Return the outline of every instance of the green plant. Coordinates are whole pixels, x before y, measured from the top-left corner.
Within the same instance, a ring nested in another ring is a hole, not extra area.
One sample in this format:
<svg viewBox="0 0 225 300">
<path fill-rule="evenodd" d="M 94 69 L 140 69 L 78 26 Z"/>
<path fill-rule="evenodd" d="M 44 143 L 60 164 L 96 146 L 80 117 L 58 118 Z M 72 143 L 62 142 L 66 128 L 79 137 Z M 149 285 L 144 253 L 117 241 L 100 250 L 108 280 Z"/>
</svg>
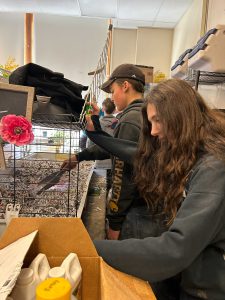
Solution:
<svg viewBox="0 0 225 300">
<path fill-rule="evenodd" d="M 3 64 L 5 65 L 0 64 L 0 68 L 4 70 L 1 70 L 1 73 L 4 78 L 8 78 L 11 72 L 16 69 L 19 65 L 15 63 L 15 58 L 14 58 L 10 56 L 9 56 L 7 60 L 6 64 Z"/>
</svg>

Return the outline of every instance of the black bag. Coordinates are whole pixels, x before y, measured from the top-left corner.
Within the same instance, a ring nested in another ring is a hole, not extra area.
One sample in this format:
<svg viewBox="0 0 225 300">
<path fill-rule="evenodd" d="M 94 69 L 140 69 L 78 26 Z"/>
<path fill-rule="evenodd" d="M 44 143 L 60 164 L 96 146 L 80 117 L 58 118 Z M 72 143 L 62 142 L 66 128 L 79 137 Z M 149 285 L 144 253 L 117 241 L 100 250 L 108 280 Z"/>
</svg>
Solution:
<svg viewBox="0 0 225 300">
<path fill-rule="evenodd" d="M 50 103 L 58 106 L 59 110 L 58 111 L 64 114 L 73 114 L 79 117 L 83 107 L 84 103 L 81 93 L 89 88 L 88 86 L 84 86 L 67 79 L 66 79 L 62 73 L 54 72 L 48 69 L 33 63 L 30 63 L 16 69 L 9 77 L 9 83 L 18 85 L 31 86 L 35 88 L 35 95 L 47 96 L 51 97 Z M 57 110 L 52 109 L 50 104 L 49 109 L 50 111 L 45 112 L 51 114 L 51 109 L 54 113 Z M 38 108 L 34 106 L 35 109 L 34 113 L 38 112 Z"/>
</svg>

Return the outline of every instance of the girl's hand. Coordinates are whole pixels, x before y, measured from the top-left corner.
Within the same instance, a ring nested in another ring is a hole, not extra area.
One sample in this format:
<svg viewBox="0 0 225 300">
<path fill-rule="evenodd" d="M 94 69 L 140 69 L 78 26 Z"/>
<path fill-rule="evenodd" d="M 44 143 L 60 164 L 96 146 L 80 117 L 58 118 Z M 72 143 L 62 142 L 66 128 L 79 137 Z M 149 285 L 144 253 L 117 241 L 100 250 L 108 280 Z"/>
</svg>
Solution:
<svg viewBox="0 0 225 300">
<path fill-rule="evenodd" d="M 60 169 L 64 169 L 69 171 L 69 170 L 73 169 L 77 166 L 78 162 L 76 155 L 74 155 L 74 157 L 73 155 L 69 161 L 69 159 L 64 161 L 62 164 Z"/>
</svg>

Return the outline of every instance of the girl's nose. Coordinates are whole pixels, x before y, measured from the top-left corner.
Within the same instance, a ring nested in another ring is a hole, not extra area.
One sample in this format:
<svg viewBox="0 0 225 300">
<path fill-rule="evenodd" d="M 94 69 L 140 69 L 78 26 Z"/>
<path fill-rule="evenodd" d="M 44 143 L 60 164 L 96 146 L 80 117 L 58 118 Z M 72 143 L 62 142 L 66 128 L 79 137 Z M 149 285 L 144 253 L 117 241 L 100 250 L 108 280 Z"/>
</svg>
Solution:
<svg viewBox="0 0 225 300">
<path fill-rule="evenodd" d="M 154 136 L 158 136 L 159 132 L 157 127 L 152 124 L 151 131 L 151 135 Z"/>
</svg>

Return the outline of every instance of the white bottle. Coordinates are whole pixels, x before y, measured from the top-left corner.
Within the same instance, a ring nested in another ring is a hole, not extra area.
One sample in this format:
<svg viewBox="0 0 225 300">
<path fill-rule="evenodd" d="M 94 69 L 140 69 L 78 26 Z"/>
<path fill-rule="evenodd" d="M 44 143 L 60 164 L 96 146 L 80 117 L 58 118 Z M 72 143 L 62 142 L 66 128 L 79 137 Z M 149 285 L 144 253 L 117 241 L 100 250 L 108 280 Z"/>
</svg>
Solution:
<svg viewBox="0 0 225 300">
<path fill-rule="evenodd" d="M 36 285 L 35 281 L 34 274 L 33 270 L 30 268 L 23 268 L 20 273 L 18 277 L 15 285 L 12 291 L 11 295 L 14 299 L 19 300 L 33 300 L 35 295 L 35 291 Z"/>
<path fill-rule="evenodd" d="M 77 289 L 81 280 L 82 271 L 80 263 L 78 257 L 75 253 L 70 253 L 64 260 L 61 265 L 60 267 L 56 267 L 51 269 L 50 268 L 49 275 L 50 278 L 59 277 L 67 279 L 70 283 L 72 288 L 72 293 Z"/>
<path fill-rule="evenodd" d="M 29 268 L 25 268 L 21 269 L 19 276 L 10 296 L 11 296 L 16 300 L 34 300 L 35 298 L 36 289 L 37 285 L 48 277 L 48 273 L 50 269 L 50 268 L 46 255 L 39 253 L 35 258 L 30 265 Z"/>
<path fill-rule="evenodd" d="M 36 284 L 38 284 L 43 281 L 47 278 L 48 278 L 48 273 L 50 269 L 50 267 L 49 263 L 45 254 L 39 253 L 34 259 L 31 263 L 29 267 L 29 268 L 33 269 L 35 278 L 38 283 Z"/>
</svg>

